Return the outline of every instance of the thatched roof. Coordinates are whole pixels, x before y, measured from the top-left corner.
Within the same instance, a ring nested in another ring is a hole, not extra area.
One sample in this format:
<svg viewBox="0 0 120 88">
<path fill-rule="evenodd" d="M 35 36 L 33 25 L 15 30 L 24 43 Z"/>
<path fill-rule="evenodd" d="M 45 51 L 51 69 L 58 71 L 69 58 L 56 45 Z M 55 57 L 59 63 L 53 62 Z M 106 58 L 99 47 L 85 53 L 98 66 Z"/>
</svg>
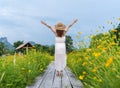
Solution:
<svg viewBox="0 0 120 88">
<path fill-rule="evenodd" d="M 29 48 L 33 46 L 28 42 L 27 42 L 23 44 L 22 44 L 15 49 L 18 50 L 24 48 Z"/>
</svg>

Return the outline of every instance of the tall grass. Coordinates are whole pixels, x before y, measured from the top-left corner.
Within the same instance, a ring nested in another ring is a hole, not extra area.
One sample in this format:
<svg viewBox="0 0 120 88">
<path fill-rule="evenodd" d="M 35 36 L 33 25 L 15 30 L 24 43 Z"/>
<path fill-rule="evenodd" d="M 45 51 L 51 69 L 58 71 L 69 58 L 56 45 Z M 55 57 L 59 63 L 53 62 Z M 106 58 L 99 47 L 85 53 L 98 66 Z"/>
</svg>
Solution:
<svg viewBox="0 0 120 88">
<path fill-rule="evenodd" d="M 68 57 L 68 66 L 82 82 L 83 83 L 85 88 L 120 88 L 120 47 L 117 46 L 119 45 L 112 40 L 115 38 L 111 38 L 111 37 L 110 33 L 105 33 L 101 36 L 103 37 L 98 37 L 98 39 L 94 40 L 94 42 L 90 45 L 92 45 L 91 48 L 82 48 L 78 51 L 75 51 L 69 54 Z"/>
<path fill-rule="evenodd" d="M 19 55 L 17 54 L 13 56 L 8 56 L 0 58 L 0 88 L 25 88 L 27 84 L 28 85 L 31 84 L 35 78 L 37 76 L 41 73 L 43 73 L 46 68 L 51 61 L 52 59 L 52 57 L 46 53 L 34 52 L 29 52 L 29 54 L 27 55 Z"/>
</svg>

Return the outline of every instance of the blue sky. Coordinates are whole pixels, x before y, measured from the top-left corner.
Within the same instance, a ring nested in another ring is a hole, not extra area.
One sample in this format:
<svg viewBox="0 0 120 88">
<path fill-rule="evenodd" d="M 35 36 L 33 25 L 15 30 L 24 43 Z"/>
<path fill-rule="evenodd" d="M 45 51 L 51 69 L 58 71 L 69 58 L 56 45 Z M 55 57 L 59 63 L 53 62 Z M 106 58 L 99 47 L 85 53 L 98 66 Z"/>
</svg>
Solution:
<svg viewBox="0 0 120 88">
<path fill-rule="evenodd" d="M 105 32 L 109 30 L 112 26 L 107 24 L 107 20 L 113 21 L 115 23 L 117 22 L 117 18 L 119 18 L 120 16 L 120 11 L 119 13 L 120 7 L 119 5 L 120 1 L 120 0 L 0 0 L 0 37 L 8 37 L 9 42 L 12 43 L 19 40 L 28 41 L 34 41 L 41 44 L 48 45 L 54 44 L 54 36 L 52 32 L 50 30 L 40 23 L 41 19 L 45 21 L 52 26 L 58 22 L 62 22 L 67 25 L 69 25 L 76 17 L 78 20 L 78 22 L 71 28 L 67 34 L 72 36 L 73 40 L 74 39 L 78 32 L 82 32 L 82 36 L 87 36 L 93 33 L 98 29 L 100 33 L 101 32 Z M 98 26 L 103 26 L 106 28 L 102 29 L 98 28 Z"/>
</svg>

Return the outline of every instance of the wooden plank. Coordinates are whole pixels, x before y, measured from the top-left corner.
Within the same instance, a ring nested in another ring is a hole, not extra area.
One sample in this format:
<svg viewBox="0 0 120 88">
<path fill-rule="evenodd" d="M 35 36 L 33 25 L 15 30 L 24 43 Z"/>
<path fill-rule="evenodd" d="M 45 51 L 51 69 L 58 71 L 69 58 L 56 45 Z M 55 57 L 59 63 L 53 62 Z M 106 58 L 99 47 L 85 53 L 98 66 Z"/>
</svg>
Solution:
<svg viewBox="0 0 120 88">
<path fill-rule="evenodd" d="M 39 88 L 51 88 L 52 87 L 53 79 L 53 78 L 55 71 L 53 67 L 53 64 L 52 66 L 48 71 L 50 72 L 47 72 L 47 73 L 38 87 Z"/>
<path fill-rule="evenodd" d="M 25 88 L 83 88 L 83 86 L 81 82 L 79 81 L 81 80 L 76 79 L 75 75 L 70 71 L 71 70 L 65 69 L 63 72 L 63 76 L 61 77 L 56 76 L 56 72 L 54 66 L 55 68 L 54 63 L 51 63 L 48 67 L 44 74 L 40 75 L 37 79 L 35 83 L 28 87 Z"/>
<path fill-rule="evenodd" d="M 55 71 L 53 83 L 51 88 L 62 88 L 61 85 L 62 87 L 61 81 L 61 77 L 57 76 L 56 75 L 56 71 Z"/>
<path fill-rule="evenodd" d="M 75 76 L 70 70 L 66 69 L 65 70 L 65 71 L 69 78 L 72 88 L 83 88 L 83 86 L 81 82 L 80 83 L 80 79 L 79 81 Z"/>
<path fill-rule="evenodd" d="M 39 88 L 39 87 L 48 73 L 49 73 L 50 69 L 54 68 L 53 67 L 53 63 L 50 64 L 50 66 L 49 64 L 47 68 L 45 72 L 45 73 L 39 75 L 41 76 L 38 76 L 35 80 L 35 81 L 32 85 L 25 87 L 28 88 Z"/>
<path fill-rule="evenodd" d="M 72 88 L 72 86 L 71 86 L 69 78 L 64 69 L 62 79 L 62 88 Z"/>
</svg>

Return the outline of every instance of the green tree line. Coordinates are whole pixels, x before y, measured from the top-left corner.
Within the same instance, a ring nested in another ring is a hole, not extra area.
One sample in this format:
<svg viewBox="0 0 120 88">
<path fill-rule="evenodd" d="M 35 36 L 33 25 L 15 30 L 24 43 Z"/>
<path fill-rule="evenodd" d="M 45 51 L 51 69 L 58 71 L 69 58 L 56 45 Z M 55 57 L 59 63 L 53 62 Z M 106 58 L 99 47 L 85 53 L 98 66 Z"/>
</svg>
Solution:
<svg viewBox="0 0 120 88">
<path fill-rule="evenodd" d="M 36 52 L 46 52 L 50 54 L 50 55 L 54 55 L 55 47 L 54 45 L 50 45 L 50 46 L 47 45 L 35 44 L 33 47 L 34 50 L 35 48 Z M 67 53 L 68 53 L 72 52 L 74 48 L 73 45 L 73 38 L 72 40 L 71 36 L 67 35 L 66 38 L 66 47 Z M 15 50 L 11 51 L 6 47 L 8 46 L 5 46 L 5 44 L 1 42 L 0 43 L 0 56 L 4 54 L 10 53 L 8 54 L 14 54 L 14 52 L 19 52 Z M 19 41 L 21 40 L 14 42 L 13 45 L 15 49 L 19 46 L 25 42 L 23 41 Z M 23 53 L 25 53 L 25 49 L 24 49 L 20 51 Z"/>
</svg>

